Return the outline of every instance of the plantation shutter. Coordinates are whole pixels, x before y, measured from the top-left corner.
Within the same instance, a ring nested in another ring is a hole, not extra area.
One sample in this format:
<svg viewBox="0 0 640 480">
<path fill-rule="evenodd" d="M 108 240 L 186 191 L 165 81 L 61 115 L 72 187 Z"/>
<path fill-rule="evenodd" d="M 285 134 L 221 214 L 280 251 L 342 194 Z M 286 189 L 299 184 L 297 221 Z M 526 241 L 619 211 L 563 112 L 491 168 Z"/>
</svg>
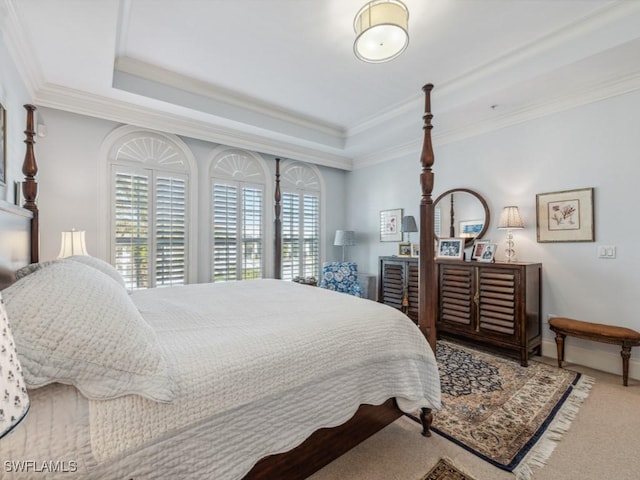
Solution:
<svg viewBox="0 0 640 480">
<path fill-rule="evenodd" d="M 213 281 L 224 281 L 246 279 L 263 278 L 263 202 L 264 194 L 263 189 L 257 186 L 250 186 L 229 182 L 215 182 L 213 188 Z"/>
<path fill-rule="evenodd" d="M 318 275 L 320 256 L 319 242 L 320 222 L 320 200 L 318 195 L 306 193 L 284 192 L 281 199 L 282 211 L 282 278 L 288 280 L 298 276 L 308 277 Z"/>
<path fill-rule="evenodd" d="M 156 286 L 165 286 L 181 284 L 185 284 L 186 222 L 186 183 L 184 179 L 171 176 L 159 175 L 156 180 L 155 208 L 156 216 L 155 220 L 156 234 L 156 269 L 155 274 Z"/>
<path fill-rule="evenodd" d="M 114 214 L 115 246 L 115 267 L 122 276 L 128 289 L 145 288 L 149 286 L 149 264 L 148 260 L 149 230 L 149 179 L 147 175 L 117 172 L 115 180 L 115 210 Z"/>
<path fill-rule="evenodd" d="M 162 174 L 154 174 L 154 170 L 144 170 L 128 173 L 125 168 L 116 168 L 114 173 L 115 195 L 113 222 L 115 261 L 115 268 L 121 273 L 128 289 L 134 289 L 181 284 L 185 284 L 186 272 L 186 234 L 187 224 L 186 207 L 187 187 L 186 178 L 178 176 Z"/>
</svg>

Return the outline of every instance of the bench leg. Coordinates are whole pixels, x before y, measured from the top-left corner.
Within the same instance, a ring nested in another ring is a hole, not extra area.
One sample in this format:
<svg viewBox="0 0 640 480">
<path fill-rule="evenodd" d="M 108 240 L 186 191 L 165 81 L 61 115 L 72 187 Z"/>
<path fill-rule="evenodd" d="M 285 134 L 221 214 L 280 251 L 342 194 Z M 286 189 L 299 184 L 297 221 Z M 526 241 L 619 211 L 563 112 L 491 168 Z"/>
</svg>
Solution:
<svg viewBox="0 0 640 480">
<path fill-rule="evenodd" d="M 556 331 L 556 335 L 555 339 L 557 348 L 557 357 L 558 367 L 562 369 L 562 363 L 564 360 L 564 342 L 566 335 Z"/>
<path fill-rule="evenodd" d="M 629 364 L 629 360 L 630 356 L 631 348 L 630 346 L 623 346 L 621 351 L 621 355 L 623 363 L 623 386 L 628 386 Z"/>
</svg>

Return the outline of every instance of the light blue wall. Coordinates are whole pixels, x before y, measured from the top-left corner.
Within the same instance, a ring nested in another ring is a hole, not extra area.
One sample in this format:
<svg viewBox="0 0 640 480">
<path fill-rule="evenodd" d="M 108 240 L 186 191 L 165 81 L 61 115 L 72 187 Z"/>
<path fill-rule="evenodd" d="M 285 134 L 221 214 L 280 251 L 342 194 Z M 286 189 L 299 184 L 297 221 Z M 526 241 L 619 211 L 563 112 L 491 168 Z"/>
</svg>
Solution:
<svg viewBox="0 0 640 480">
<path fill-rule="evenodd" d="M 462 187 L 473 189 L 486 198 L 493 218 L 486 237 L 499 244 L 498 260 L 504 260 L 505 232 L 496 228 L 501 209 L 507 205 L 519 205 L 526 229 L 514 232 L 518 260 L 543 263 L 543 313 L 545 338 L 552 342 L 546 323 L 547 315 L 552 314 L 640 329 L 636 298 L 640 277 L 640 250 L 636 244 L 640 231 L 636 209 L 638 201 L 637 184 L 640 172 L 640 90 L 446 145 L 435 145 L 435 176 L 434 197 L 449 189 Z M 381 209 L 404 207 L 406 213 L 417 214 L 420 200 L 419 180 L 419 151 L 415 155 L 354 171 L 347 176 L 349 225 L 358 232 L 359 245 L 353 248 L 352 255 L 364 268 L 373 272 L 379 255 L 393 254 L 396 244 L 381 243 L 378 238 L 377 218 Z M 536 194 L 588 187 L 595 188 L 595 242 L 575 243 L 536 243 Z M 572 339 L 571 344 L 606 351 L 614 370 L 619 368 L 619 348 L 600 344 L 594 345 Z M 618 257 L 606 260 L 597 258 L 598 245 L 615 245 Z M 437 130 L 438 111 L 434 111 L 434 134 Z"/>
</svg>

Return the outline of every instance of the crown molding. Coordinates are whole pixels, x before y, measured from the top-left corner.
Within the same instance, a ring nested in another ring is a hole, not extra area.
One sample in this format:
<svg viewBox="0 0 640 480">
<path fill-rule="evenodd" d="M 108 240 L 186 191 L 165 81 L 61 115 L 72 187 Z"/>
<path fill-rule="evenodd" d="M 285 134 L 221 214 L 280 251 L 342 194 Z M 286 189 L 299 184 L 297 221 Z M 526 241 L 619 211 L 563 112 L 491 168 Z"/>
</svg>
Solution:
<svg viewBox="0 0 640 480">
<path fill-rule="evenodd" d="M 516 110 L 499 115 L 477 119 L 471 123 L 439 130 L 435 127 L 432 131 L 432 138 L 434 146 L 441 146 L 474 137 L 494 131 L 530 121 L 550 115 L 610 98 L 640 90 L 640 69 L 624 75 L 613 77 L 572 92 L 568 94 L 564 94 L 545 102 L 533 103 Z M 353 169 L 355 170 L 398 159 L 411 155 L 419 155 L 423 139 L 419 138 L 413 141 L 390 147 L 373 153 L 355 157 L 353 161 Z M 442 113 L 439 123 L 446 122 L 446 112 Z"/>
<path fill-rule="evenodd" d="M 34 49 L 30 46 L 28 41 L 23 33 L 24 28 L 15 10 L 14 3 L 12 0 L 0 0 L 0 33 L 7 49 L 26 88 L 28 95 L 33 98 L 38 89 L 44 82 L 44 76 L 38 64 L 35 60 L 33 56 Z"/>
<path fill-rule="evenodd" d="M 215 101 L 268 117 L 276 120 L 335 137 L 344 142 L 346 135 L 345 129 L 280 107 L 239 93 L 235 91 L 218 87 L 206 82 L 190 77 L 129 57 L 117 57 L 114 70 L 168 86 L 181 91 L 211 99 Z"/>
<path fill-rule="evenodd" d="M 216 125 L 214 120 L 207 121 L 190 118 L 188 114 L 182 115 L 158 110 L 151 107 L 136 105 L 129 102 L 105 97 L 55 85 L 48 84 L 40 88 L 35 97 L 34 103 L 39 106 L 53 108 L 69 112 L 161 131 L 244 149 L 252 150 L 267 154 L 297 159 L 324 166 L 345 170 L 351 170 L 353 165 L 349 157 L 325 151 L 321 149 L 297 144 L 298 138 L 277 139 L 267 137 L 268 133 L 264 129 L 259 132 L 244 132 L 237 129 Z"/>
</svg>

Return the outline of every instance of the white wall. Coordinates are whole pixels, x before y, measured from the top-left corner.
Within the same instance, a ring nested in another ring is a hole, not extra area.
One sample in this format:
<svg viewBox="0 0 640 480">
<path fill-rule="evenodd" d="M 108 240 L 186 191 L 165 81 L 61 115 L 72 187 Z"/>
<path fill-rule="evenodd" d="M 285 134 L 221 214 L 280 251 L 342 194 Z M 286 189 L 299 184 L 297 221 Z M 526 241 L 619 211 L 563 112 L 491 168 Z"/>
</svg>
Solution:
<svg viewBox="0 0 640 480">
<path fill-rule="evenodd" d="M 41 260 L 56 258 L 59 250 L 61 231 L 73 228 L 86 231 L 87 248 L 90 254 L 104 257 L 103 253 L 98 251 L 98 223 L 106 221 L 98 216 L 99 194 L 98 184 L 105 179 L 100 176 L 100 167 L 103 160 L 101 147 L 106 136 L 120 125 L 113 122 L 74 114 L 50 108 L 42 108 L 39 113 L 46 122 L 47 136 L 39 139 L 35 149 L 39 167 L 38 181 L 40 186 L 39 201 L 41 224 Z M 326 184 L 325 200 L 326 222 L 323 241 L 321 248 L 325 258 L 329 260 L 337 259 L 342 253 L 332 246 L 335 229 L 344 228 L 345 174 L 341 171 L 326 167 L 318 167 Z M 182 138 L 195 156 L 201 178 L 208 175 L 211 153 L 219 145 L 189 138 Z M 202 203 L 208 199 L 206 187 L 208 183 L 205 177 L 199 184 L 200 192 L 199 225 L 204 226 L 200 229 L 198 253 L 199 258 L 208 258 L 208 219 Z M 275 171 L 274 156 L 263 155 L 271 171 Z M 197 276 L 199 281 L 207 281 L 206 268 L 202 268 L 202 272 Z M 268 213 L 272 222 L 273 208 Z"/>
<path fill-rule="evenodd" d="M 577 108 L 447 145 L 435 146 L 435 176 L 434 197 L 451 188 L 471 188 L 487 199 L 492 217 L 487 237 L 499 244 L 498 260 L 504 260 L 505 231 L 495 229 L 500 212 L 505 205 L 518 205 L 526 226 L 524 230 L 514 232 L 518 260 L 543 263 L 543 281 L 544 353 L 555 357 L 555 344 L 545 319 L 551 314 L 640 329 L 640 321 L 635 300 L 640 283 L 640 249 L 635 245 L 640 235 L 640 214 L 634 211 L 638 202 L 637 184 L 640 171 L 640 92 L 634 92 Z M 348 178 L 349 226 L 359 232 L 360 244 L 352 249 L 352 256 L 365 268 L 375 272 L 378 255 L 394 254 L 396 245 L 378 242 L 378 221 L 379 210 L 402 207 L 406 214 L 417 215 L 420 200 L 419 173 L 419 151 L 413 156 L 353 171 Z M 594 186 L 595 242 L 579 243 L 536 243 L 536 194 Z M 567 344 L 566 359 L 609 371 L 621 373 L 620 347 L 569 338 Z M 597 245 L 615 245 L 618 257 L 606 260 L 597 258 Z M 640 349 L 633 349 L 631 375 L 640 378 Z M 437 129 L 437 95 L 434 99 L 434 134 Z"/>
</svg>

